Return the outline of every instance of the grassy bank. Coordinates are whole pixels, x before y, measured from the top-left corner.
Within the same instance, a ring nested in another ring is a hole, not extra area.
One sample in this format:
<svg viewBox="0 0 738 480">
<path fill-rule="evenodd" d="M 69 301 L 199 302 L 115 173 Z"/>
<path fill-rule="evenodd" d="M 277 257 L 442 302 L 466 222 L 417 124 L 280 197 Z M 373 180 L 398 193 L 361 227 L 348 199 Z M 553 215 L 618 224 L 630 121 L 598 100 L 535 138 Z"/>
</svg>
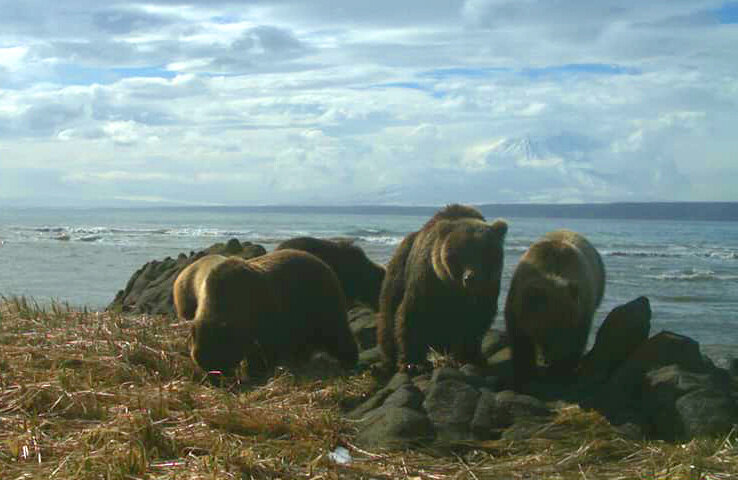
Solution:
<svg viewBox="0 0 738 480">
<path fill-rule="evenodd" d="M 369 374 L 342 376 L 324 361 L 295 372 L 279 371 L 271 380 L 257 384 L 223 378 L 218 386 L 204 379 L 187 356 L 187 325 L 167 317 L 78 311 L 59 303 L 43 308 L 20 297 L 0 302 L 0 478 L 111 479 L 168 478 L 281 479 L 373 479 L 394 478 L 431 479 L 669 479 L 700 480 L 738 478 L 738 438 L 734 435 L 679 444 L 625 440 L 598 414 L 563 405 L 552 422 L 541 427 L 531 439 L 516 442 L 500 440 L 464 445 L 433 445 L 425 449 L 400 452 L 367 451 L 353 444 L 356 425 L 341 415 L 378 388 Z M 340 465 L 330 455 L 338 446 L 346 448 L 352 460 Z"/>
</svg>

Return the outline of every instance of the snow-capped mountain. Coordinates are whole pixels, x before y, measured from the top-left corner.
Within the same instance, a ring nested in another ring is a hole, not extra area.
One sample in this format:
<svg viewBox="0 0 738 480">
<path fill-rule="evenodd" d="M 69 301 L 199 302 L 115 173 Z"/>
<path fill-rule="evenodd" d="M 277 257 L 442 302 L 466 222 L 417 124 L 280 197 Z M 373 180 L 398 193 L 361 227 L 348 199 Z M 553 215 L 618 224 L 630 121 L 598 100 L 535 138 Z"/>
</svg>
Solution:
<svg viewBox="0 0 738 480">
<path fill-rule="evenodd" d="M 546 140 L 535 140 L 528 137 L 519 138 L 504 138 L 491 143 L 475 152 L 483 157 L 477 159 L 477 164 L 493 169 L 502 169 L 512 167 L 549 168 L 563 166 L 567 160 L 565 155 L 553 149 Z"/>
</svg>

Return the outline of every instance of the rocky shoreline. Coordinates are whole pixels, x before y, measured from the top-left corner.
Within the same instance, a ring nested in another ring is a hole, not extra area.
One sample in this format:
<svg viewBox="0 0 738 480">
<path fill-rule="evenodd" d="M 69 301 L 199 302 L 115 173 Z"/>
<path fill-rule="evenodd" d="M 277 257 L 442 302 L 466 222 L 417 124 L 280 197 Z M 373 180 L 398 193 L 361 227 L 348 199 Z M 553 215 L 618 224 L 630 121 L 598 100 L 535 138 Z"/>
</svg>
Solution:
<svg viewBox="0 0 738 480">
<path fill-rule="evenodd" d="M 650 335 L 651 310 L 647 298 L 640 297 L 613 310 L 598 331 L 595 345 L 583 359 L 577 379 L 535 380 L 523 394 L 507 389 L 511 382 L 510 350 L 505 332 L 489 330 L 482 345 L 488 364 L 486 368 L 470 365 L 452 365 L 441 357 L 435 362 L 433 371 L 412 376 L 407 373 L 396 373 L 382 388 L 347 415 L 359 423 L 357 443 L 366 447 L 406 448 L 436 440 L 463 442 L 502 438 L 512 440 L 530 437 L 547 424 L 555 410 L 563 404 L 573 404 L 602 413 L 624 437 L 684 441 L 697 437 L 725 434 L 738 423 L 738 346 L 700 346 L 698 342 L 677 333 L 664 331 Z M 204 250 L 148 263 L 136 271 L 108 308 L 113 311 L 154 314 L 174 314 L 171 291 L 174 280 L 180 271 L 202 256 L 213 253 L 251 258 L 266 253 L 262 246 L 232 239 L 226 244 L 216 244 Z M 376 313 L 358 305 L 349 312 L 350 325 L 360 349 L 359 369 L 377 369 L 381 358 L 376 343 Z"/>
</svg>

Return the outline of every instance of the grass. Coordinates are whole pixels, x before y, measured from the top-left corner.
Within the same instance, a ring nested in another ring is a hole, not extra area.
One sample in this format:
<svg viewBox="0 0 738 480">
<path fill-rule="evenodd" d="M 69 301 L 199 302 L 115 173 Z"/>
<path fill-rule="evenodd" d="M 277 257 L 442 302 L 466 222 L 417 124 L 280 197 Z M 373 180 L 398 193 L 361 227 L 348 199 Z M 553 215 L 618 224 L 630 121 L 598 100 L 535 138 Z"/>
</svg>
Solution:
<svg viewBox="0 0 738 480">
<path fill-rule="evenodd" d="M 434 479 L 641 479 L 710 480 L 738 478 L 738 440 L 734 433 L 722 438 L 697 439 L 685 444 L 625 440 L 599 415 L 571 405 L 561 406 L 552 421 L 537 428 L 530 440 L 500 440 L 458 445 L 430 445 L 425 449 L 394 452 L 365 450 L 353 444 L 357 425 L 342 415 L 378 388 L 370 374 L 339 376 L 329 366 L 312 365 L 294 373 L 282 369 L 266 382 L 250 383 L 240 376 L 208 382 L 187 357 L 187 325 L 169 317 L 80 311 L 58 301 L 47 307 L 20 296 L 0 300 L 0 478 L 9 480 L 37 478 L 54 479 Z M 342 465 L 331 460 L 331 452 L 340 446 L 348 450 L 352 461 Z"/>
</svg>

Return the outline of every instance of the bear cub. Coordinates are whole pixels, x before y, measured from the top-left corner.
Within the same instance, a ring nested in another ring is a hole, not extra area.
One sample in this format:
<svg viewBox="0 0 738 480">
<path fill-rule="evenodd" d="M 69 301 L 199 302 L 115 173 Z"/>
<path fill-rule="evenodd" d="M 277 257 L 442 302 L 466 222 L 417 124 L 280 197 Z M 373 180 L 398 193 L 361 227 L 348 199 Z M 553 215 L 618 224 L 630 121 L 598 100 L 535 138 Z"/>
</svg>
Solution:
<svg viewBox="0 0 738 480">
<path fill-rule="evenodd" d="M 515 389 L 520 390 L 535 374 L 538 353 L 542 354 L 551 374 L 564 378 L 570 375 L 577 367 L 587 342 L 595 311 L 601 303 L 605 286 L 605 268 L 599 253 L 581 234 L 566 230 L 558 230 L 549 233 L 532 245 L 522 256 L 513 275 L 506 302 L 505 311 L 506 328 L 511 340 Z"/>
</svg>

